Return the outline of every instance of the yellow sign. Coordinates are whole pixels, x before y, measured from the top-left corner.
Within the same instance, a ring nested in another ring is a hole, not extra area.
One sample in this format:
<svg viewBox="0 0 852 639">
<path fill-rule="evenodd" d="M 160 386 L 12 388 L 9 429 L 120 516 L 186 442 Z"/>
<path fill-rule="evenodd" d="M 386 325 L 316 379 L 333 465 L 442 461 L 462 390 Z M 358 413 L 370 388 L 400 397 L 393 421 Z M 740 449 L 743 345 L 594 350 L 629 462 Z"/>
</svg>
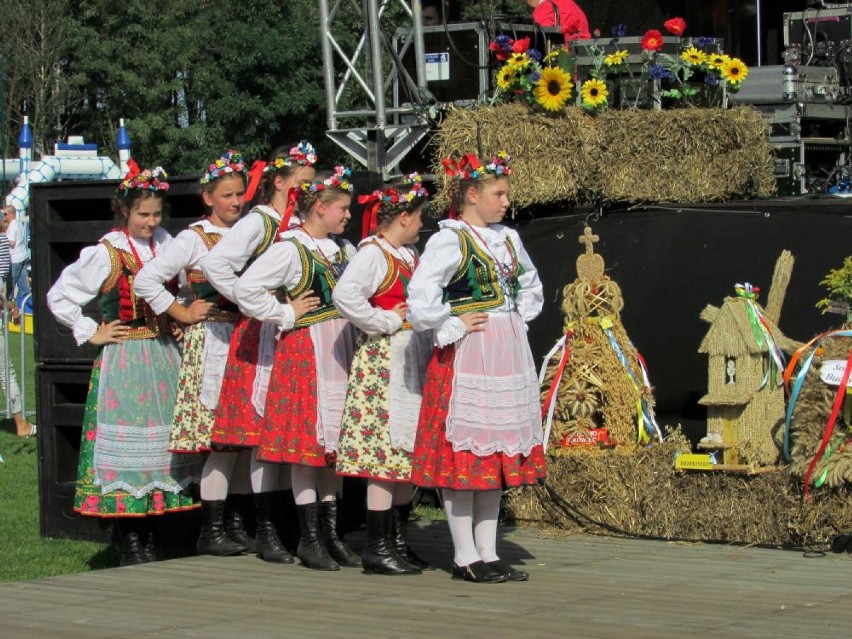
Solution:
<svg viewBox="0 0 852 639">
<path fill-rule="evenodd" d="M 681 454 L 676 457 L 674 466 L 676 470 L 713 470 L 714 464 L 711 454 Z"/>
</svg>

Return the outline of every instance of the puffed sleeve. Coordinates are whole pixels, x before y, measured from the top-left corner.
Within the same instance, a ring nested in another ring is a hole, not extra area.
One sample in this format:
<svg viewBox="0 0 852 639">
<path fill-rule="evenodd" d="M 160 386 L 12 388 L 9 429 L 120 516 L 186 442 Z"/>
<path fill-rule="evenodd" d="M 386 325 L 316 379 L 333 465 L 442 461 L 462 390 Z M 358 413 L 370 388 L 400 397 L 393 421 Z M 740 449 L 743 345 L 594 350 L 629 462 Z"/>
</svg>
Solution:
<svg viewBox="0 0 852 639">
<path fill-rule="evenodd" d="M 243 269 L 254 251 L 260 244 L 264 236 L 264 225 L 260 214 L 254 213 L 249 213 L 234 226 L 210 251 L 201 261 L 200 267 L 207 279 L 221 295 L 232 302 L 236 302 L 233 290 L 238 278 L 237 273 Z"/>
<path fill-rule="evenodd" d="M 517 300 L 518 311 L 525 322 L 533 320 L 541 313 L 544 301 L 543 294 L 543 287 L 534 264 L 524 247 L 518 234 L 515 230 L 509 229 L 510 240 L 517 250 L 519 262 L 523 266 L 524 272 L 519 279 L 520 289 Z"/>
<path fill-rule="evenodd" d="M 332 296 L 333 302 L 343 316 L 366 334 L 371 336 L 395 333 L 402 326 L 402 319 L 397 313 L 372 306 L 368 301 L 376 292 L 387 273 L 387 258 L 379 247 L 368 244 L 362 246 L 358 253 L 353 257 L 335 286 Z"/>
<path fill-rule="evenodd" d="M 270 292 L 283 286 L 291 288 L 298 282 L 302 275 L 298 249 L 292 242 L 285 241 L 274 244 L 249 267 L 242 276 L 237 279 L 233 289 L 233 297 L 242 312 L 246 315 L 265 322 L 272 322 L 282 330 L 291 330 L 295 322 L 295 315 L 291 306 L 281 302 Z"/>
<path fill-rule="evenodd" d="M 435 330 L 438 344 L 443 346 L 464 337 L 465 329 L 463 322 L 457 317 L 452 317 L 450 304 L 443 301 L 444 289 L 460 265 L 462 257 L 457 232 L 444 228 L 429 239 L 419 264 L 408 286 L 407 317 L 414 329 L 418 331 Z"/>
<path fill-rule="evenodd" d="M 59 322 L 72 330 L 77 346 L 86 343 L 98 330 L 98 322 L 83 315 L 82 307 L 97 296 L 103 283 L 110 274 L 111 264 L 107 249 L 101 243 L 95 246 L 83 249 L 78 260 L 65 268 L 47 294 L 48 307 Z"/>
<path fill-rule="evenodd" d="M 145 264 L 134 280 L 134 291 L 150 305 L 154 313 L 159 315 L 166 312 L 176 298 L 167 289 L 165 284 L 199 261 L 206 254 L 206 249 L 197 233 L 187 228 L 175 238 L 153 259 Z"/>
</svg>

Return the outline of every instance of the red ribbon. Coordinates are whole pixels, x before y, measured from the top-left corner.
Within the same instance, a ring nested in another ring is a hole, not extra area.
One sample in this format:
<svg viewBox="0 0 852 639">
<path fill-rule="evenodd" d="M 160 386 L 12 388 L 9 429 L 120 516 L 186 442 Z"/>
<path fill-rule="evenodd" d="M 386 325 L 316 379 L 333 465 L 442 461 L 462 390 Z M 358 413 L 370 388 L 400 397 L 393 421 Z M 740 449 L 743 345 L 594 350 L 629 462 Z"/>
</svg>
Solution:
<svg viewBox="0 0 852 639">
<path fill-rule="evenodd" d="M 141 171 L 139 166 L 132 157 L 127 160 L 128 171 L 124 178 L 126 180 L 131 180 L 137 176 L 138 176 Z"/>
<path fill-rule="evenodd" d="M 382 196 L 381 192 L 377 191 L 371 194 L 358 196 L 358 203 L 363 206 L 362 227 L 362 239 L 365 239 L 368 235 L 372 235 L 375 231 L 377 226 L 377 220 L 378 210 L 382 201 Z"/>
<path fill-rule="evenodd" d="M 299 187 L 291 187 L 288 192 L 287 204 L 278 230 L 279 234 L 288 230 L 291 217 L 296 205 L 300 191 Z"/>
<path fill-rule="evenodd" d="M 256 160 L 253 164 L 249 172 L 249 179 L 245 194 L 245 201 L 250 203 L 258 187 L 263 174 L 263 170 L 267 164 L 265 161 L 260 160 Z"/>
<path fill-rule="evenodd" d="M 573 330 L 566 330 L 565 335 L 566 342 L 564 350 L 546 397 L 542 406 L 542 418 L 546 419 L 552 401 L 555 393 L 559 385 L 570 356 L 570 349 L 568 341 L 573 333 Z M 544 442 L 544 446 L 547 447 L 547 442 Z"/>
<path fill-rule="evenodd" d="M 840 383 L 822 441 L 814 457 L 809 464 L 804 480 L 805 486 L 805 499 L 810 499 L 809 490 L 810 478 L 818 462 L 824 453 L 830 441 L 833 430 L 843 404 L 847 391 L 847 384 L 852 372 L 852 352 L 850 352 Z"/>
</svg>

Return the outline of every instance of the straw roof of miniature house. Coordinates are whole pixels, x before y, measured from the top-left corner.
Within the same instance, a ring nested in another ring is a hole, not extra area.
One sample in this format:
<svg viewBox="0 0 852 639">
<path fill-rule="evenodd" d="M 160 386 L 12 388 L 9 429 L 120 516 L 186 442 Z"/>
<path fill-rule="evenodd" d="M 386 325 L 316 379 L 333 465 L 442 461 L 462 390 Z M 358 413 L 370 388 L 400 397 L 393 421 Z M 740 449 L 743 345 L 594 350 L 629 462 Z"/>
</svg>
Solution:
<svg viewBox="0 0 852 639">
<path fill-rule="evenodd" d="M 745 354 L 758 355 L 763 353 L 765 349 L 758 344 L 755 338 L 744 299 L 737 297 L 726 297 L 720 310 L 709 306 L 702 314 L 702 318 L 710 321 L 711 325 L 700 346 L 698 352 L 712 356 L 721 356 L 738 357 Z M 790 352 L 796 349 L 795 342 L 784 337 L 777 325 L 768 316 L 763 316 L 771 332 L 783 350 Z"/>
<path fill-rule="evenodd" d="M 755 395 L 756 391 L 748 389 L 740 385 L 732 384 L 724 386 L 722 389 L 707 394 L 701 397 L 698 401 L 699 404 L 707 406 L 743 406 L 749 403 Z"/>
</svg>

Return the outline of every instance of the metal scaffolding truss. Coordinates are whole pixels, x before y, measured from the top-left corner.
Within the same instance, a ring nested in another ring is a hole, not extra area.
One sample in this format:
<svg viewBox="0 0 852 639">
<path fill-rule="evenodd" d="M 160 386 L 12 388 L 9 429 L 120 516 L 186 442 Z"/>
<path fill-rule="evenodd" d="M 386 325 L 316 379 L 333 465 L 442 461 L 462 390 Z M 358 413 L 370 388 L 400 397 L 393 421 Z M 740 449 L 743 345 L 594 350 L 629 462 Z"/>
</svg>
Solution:
<svg viewBox="0 0 852 639">
<path fill-rule="evenodd" d="M 371 171 L 380 172 L 386 178 L 397 172 L 399 163 L 432 126 L 427 115 L 429 99 L 426 89 L 421 0 L 319 0 L 328 136 Z M 412 79 L 403 66 L 399 55 L 395 52 L 390 38 L 381 28 L 382 18 L 391 11 L 399 20 L 396 26 L 408 28 L 406 47 L 414 44 L 417 80 Z M 391 89 L 402 84 L 411 98 L 403 104 L 398 104 Z M 352 39 L 352 25 L 360 23 L 360 38 Z"/>
</svg>

